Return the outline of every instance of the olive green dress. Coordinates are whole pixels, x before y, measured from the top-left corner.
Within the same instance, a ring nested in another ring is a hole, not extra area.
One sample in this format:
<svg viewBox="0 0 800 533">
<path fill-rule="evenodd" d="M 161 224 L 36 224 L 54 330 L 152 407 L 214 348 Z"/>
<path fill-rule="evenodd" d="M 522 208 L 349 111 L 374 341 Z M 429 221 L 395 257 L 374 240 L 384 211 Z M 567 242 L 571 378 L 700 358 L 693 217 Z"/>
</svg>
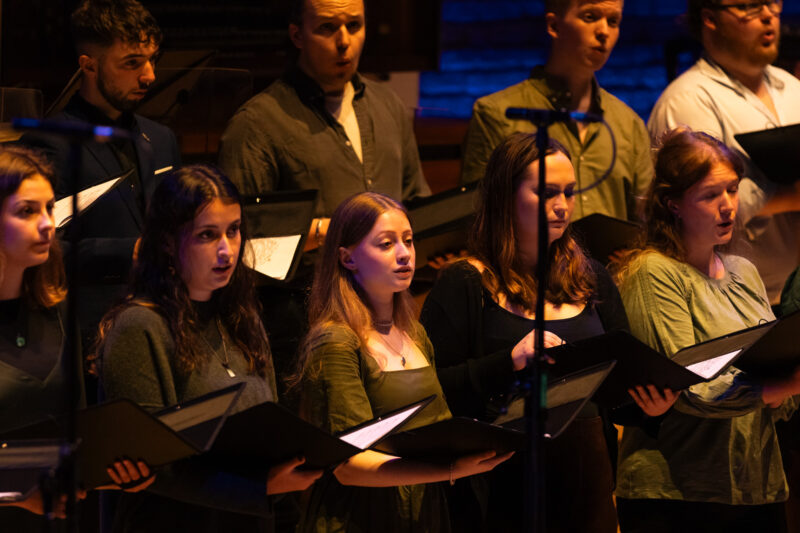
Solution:
<svg viewBox="0 0 800 533">
<path fill-rule="evenodd" d="M 406 428 L 424 426 L 451 416 L 435 373 L 432 346 L 422 327 L 417 323 L 410 335 L 430 363 L 427 367 L 400 371 L 382 372 L 372 357 L 362 350 L 357 336 L 348 326 L 332 325 L 313 341 L 312 368 L 319 369 L 317 374 L 303 382 L 303 403 L 306 416 L 315 424 L 333 433 L 341 432 L 380 415 L 436 393 L 436 399 L 414 418 Z M 450 527 L 444 488 L 441 483 L 381 488 L 342 486 L 329 471 L 314 486 L 304 503 L 299 532 L 397 533 L 402 532 L 450 532 Z"/>
</svg>

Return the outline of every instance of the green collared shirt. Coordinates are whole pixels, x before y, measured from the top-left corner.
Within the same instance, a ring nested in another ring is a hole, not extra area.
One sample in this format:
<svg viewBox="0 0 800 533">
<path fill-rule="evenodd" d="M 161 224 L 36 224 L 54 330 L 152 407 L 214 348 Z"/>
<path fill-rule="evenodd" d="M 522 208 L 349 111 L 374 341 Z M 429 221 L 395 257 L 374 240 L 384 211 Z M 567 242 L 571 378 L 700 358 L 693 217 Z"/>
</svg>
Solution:
<svg viewBox="0 0 800 533">
<path fill-rule="evenodd" d="M 576 196 L 573 221 L 596 212 L 620 219 L 636 219 L 636 202 L 644 197 L 653 175 L 649 136 L 642 120 L 624 103 L 600 87 L 595 80 L 593 84 L 592 112 L 602 114 L 615 136 L 617 147 L 616 161 L 608 178 L 597 187 Z M 478 99 L 475 104 L 464 147 L 464 157 L 462 169 L 462 181 L 466 183 L 481 179 L 492 151 L 507 137 L 515 132 L 536 132 L 536 127 L 528 121 L 506 119 L 505 110 L 509 107 L 522 107 L 556 109 L 567 109 L 572 96 L 561 81 L 545 74 L 544 66 L 534 68 L 529 79 L 500 91 Z M 551 136 L 563 144 L 570 151 L 579 189 L 591 185 L 605 173 L 612 160 L 612 140 L 606 128 L 600 123 L 589 124 L 582 143 L 575 122 L 554 124 L 549 130 Z"/>
</svg>

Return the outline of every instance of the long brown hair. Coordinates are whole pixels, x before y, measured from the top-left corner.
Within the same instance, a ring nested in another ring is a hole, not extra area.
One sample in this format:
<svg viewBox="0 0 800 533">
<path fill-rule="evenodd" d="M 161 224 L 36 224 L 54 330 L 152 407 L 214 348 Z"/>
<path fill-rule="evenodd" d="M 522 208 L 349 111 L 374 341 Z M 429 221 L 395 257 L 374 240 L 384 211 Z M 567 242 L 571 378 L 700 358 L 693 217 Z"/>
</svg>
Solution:
<svg viewBox="0 0 800 533">
<path fill-rule="evenodd" d="M 611 264 L 611 271 L 618 283 L 624 281 L 634 260 L 644 253 L 655 251 L 679 261 L 686 262 L 686 252 L 681 233 L 681 221 L 669 207 L 669 201 L 676 201 L 683 197 L 687 190 L 706 177 L 716 164 L 726 165 L 741 179 L 743 172 L 743 164 L 739 156 L 724 144 L 710 135 L 683 127 L 666 133 L 661 140 L 655 163 L 655 176 L 645 200 L 644 209 L 645 226 L 635 245 Z"/>
<path fill-rule="evenodd" d="M 180 168 L 169 175 L 158 185 L 150 201 L 136 261 L 132 271 L 128 294 L 123 302 L 107 313 L 101 323 L 94 358 L 102 357 L 104 343 L 119 313 L 132 305 L 141 305 L 153 308 L 165 318 L 174 341 L 176 365 L 180 371 L 188 373 L 205 363 L 209 356 L 200 337 L 198 318 L 180 271 L 180 256 L 182 244 L 191 228 L 195 217 L 215 198 L 227 204 L 242 204 L 238 192 L 233 184 L 216 168 L 204 165 L 194 165 Z M 264 376 L 271 358 L 269 346 L 260 317 L 260 306 L 255 296 L 252 271 L 243 264 L 247 240 L 246 219 L 242 217 L 240 231 L 242 243 L 231 280 L 225 287 L 215 290 L 213 296 L 218 315 L 227 330 L 248 361 L 251 372 Z"/>
<path fill-rule="evenodd" d="M 352 196 L 339 205 L 332 217 L 319 260 L 316 267 L 314 279 L 310 295 L 308 312 L 310 329 L 302 344 L 296 374 L 289 378 L 291 385 L 296 385 L 302 378 L 312 376 L 316 369 L 310 368 L 311 350 L 316 339 L 332 324 L 339 324 L 350 328 L 359 338 L 362 346 L 366 345 L 368 335 L 372 328 L 373 312 L 368 297 L 355 278 L 353 273 L 341 264 L 338 249 L 357 245 L 369 234 L 379 216 L 394 209 L 408 216 L 405 207 L 389 197 L 379 193 L 369 192 Z M 415 322 L 414 302 L 407 290 L 394 294 L 393 317 L 394 324 L 403 331 L 410 332 Z"/>
<path fill-rule="evenodd" d="M 0 206 L 3 206 L 9 196 L 15 194 L 24 180 L 40 175 L 53 184 L 54 180 L 54 172 L 52 167 L 43 155 L 32 149 L 18 145 L 5 145 L 0 148 Z M 27 268 L 23 275 L 22 294 L 35 304 L 46 308 L 54 306 L 66 297 L 66 279 L 58 240 L 54 238 L 51 244 L 47 260 L 42 264 Z M 0 251 L 0 281 L 4 274 L 6 259 Z"/>
<path fill-rule="evenodd" d="M 479 189 L 479 202 L 476 218 L 471 231 L 469 247 L 471 254 L 485 266 L 482 275 L 483 286 L 494 296 L 502 295 L 512 304 L 532 313 L 535 309 L 537 282 L 533 270 L 523 264 L 518 250 L 517 233 L 515 226 L 515 197 L 530 165 L 539 158 L 535 134 L 514 133 L 495 149 L 489 160 L 484 178 Z M 565 303 L 588 302 L 595 291 L 596 279 L 588 259 L 573 237 L 569 226 L 562 236 L 551 244 L 549 250 L 550 269 L 545 292 L 546 299 L 555 305 Z M 546 154 L 564 153 L 569 159 L 569 153 L 563 145 L 551 138 Z"/>
</svg>

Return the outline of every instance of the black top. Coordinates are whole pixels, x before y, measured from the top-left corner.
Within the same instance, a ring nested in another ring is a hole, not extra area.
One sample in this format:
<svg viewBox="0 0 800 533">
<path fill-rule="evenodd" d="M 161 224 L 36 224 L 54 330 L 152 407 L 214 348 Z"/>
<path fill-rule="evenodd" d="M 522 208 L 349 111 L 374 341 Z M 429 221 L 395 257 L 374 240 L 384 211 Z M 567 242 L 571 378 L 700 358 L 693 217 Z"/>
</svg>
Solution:
<svg viewBox="0 0 800 533">
<path fill-rule="evenodd" d="M 509 346 L 513 346 L 535 328 L 535 321 L 515 314 L 503 308 L 491 298 L 487 298 L 483 314 L 485 328 L 484 349 L 487 354 L 502 350 Z M 550 320 L 545 320 L 545 329 L 557 335 L 562 339 L 568 342 L 573 342 L 585 338 L 600 335 L 604 333 L 603 325 L 597 312 L 593 305 L 586 305 L 578 315 L 566 319 Z M 588 402 L 578 415 L 585 418 L 597 416 L 599 412 L 597 406 L 593 402 Z"/>
<path fill-rule="evenodd" d="M 480 272 L 467 261 L 458 261 L 442 271 L 423 307 L 420 319 L 434 346 L 438 375 L 453 416 L 468 416 L 489 421 L 487 407 L 492 396 L 507 393 L 515 381 L 511 351 L 522 335 L 504 345 L 497 341 L 497 332 L 493 333 L 495 340 L 484 336 L 490 329 L 486 321 L 486 309 L 493 300 L 482 284 Z M 597 291 L 591 308 L 598 318 L 603 331 L 628 330 L 628 320 L 619 294 L 609 274 L 599 262 L 589 260 L 597 281 Z M 569 340 L 577 339 L 577 332 L 564 336 Z M 585 334 L 597 326 L 586 326 Z"/>
<path fill-rule="evenodd" d="M 29 315 L 28 304 L 18 299 L 0 301 L 0 360 L 30 375 L 40 381 L 44 381 L 54 368 L 59 358 L 60 350 L 53 347 L 60 347 L 63 337 L 63 329 L 55 311 Z"/>
</svg>

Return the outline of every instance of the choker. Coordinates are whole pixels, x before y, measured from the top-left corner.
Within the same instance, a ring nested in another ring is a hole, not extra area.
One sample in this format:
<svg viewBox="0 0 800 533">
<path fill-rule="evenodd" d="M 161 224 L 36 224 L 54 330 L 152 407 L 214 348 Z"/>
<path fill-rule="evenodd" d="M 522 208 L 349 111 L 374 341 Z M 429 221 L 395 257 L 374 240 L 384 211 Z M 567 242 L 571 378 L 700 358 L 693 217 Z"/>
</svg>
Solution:
<svg viewBox="0 0 800 533">
<path fill-rule="evenodd" d="M 383 335 L 388 335 L 393 327 L 393 320 L 381 321 L 373 320 L 373 326 L 375 330 L 379 333 Z"/>
</svg>

